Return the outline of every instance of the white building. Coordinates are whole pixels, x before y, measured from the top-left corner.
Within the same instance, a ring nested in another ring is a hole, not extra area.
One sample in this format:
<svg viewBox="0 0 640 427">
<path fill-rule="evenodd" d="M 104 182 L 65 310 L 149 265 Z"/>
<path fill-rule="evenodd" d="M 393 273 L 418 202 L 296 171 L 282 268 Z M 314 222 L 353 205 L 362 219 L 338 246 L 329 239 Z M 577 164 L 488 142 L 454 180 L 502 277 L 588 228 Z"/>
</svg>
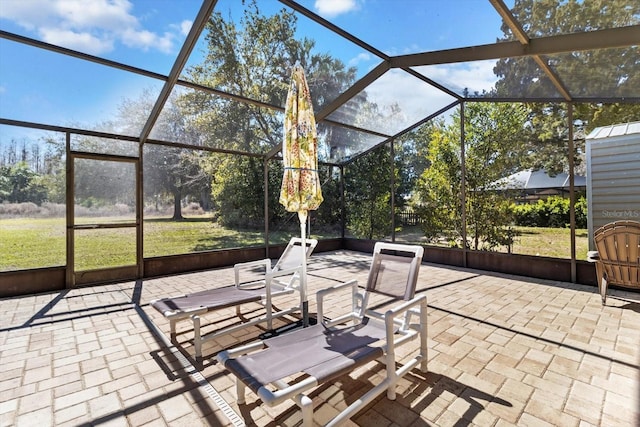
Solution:
<svg viewBox="0 0 640 427">
<path fill-rule="evenodd" d="M 640 122 L 628 123 L 596 128 L 586 137 L 587 183 L 589 246 L 593 250 L 593 232 L 603 225 L 618 220 L 633 220 L 640 221 Z"/>
</svg>

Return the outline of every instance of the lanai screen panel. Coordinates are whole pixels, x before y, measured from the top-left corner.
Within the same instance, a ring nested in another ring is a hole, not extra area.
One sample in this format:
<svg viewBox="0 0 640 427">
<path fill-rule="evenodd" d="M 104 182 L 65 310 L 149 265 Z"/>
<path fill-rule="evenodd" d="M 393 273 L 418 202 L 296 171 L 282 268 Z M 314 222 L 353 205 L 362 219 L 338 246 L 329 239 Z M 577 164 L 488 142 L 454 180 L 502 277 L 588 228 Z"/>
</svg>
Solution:
<svg viewBox="0 0 640 427">
<path fill-rule="evenodd" d="M 2 118 L 99 131 L 114 132 L 129 136 L 138 136 L 145 121 L 132 121 L 137 116 L 147 117 L 150 110 L 138 110 L 135 115 L 121 114 L 125 101 L 135 101 L 142 96 L 145 88 L 156 88 L 162 85 L 162 81 L 61 54 L 6 40 L 0 38 L 0 49 L 3 58 L 13 58 L 0 61 L 0 76 L 4 90 L 0 99 L 0 114 Z"/>
<path fill-rule="evenodd" d="M 87 153 L 92 153 L 130 157 L 138 157 L 139 153 L 139 143 L 136 141 L 125 140 L 121 139 L 103 138 L 84 135 L 72 134 L 70 137 L 70 147 L 72 151 Z"/>
<path fill-rule="evenodd" d="M 378 0 L 362 2 L 319 2 L 315 0 L 302 0 L 298 3 L 388 55 L 393 56 L 437 50 L 457 48 L 472 45 L 495 43 L 497 38 L 501 36 L 500 27 L 502 20 L 489 1 L 447 0 L 447 7 L 442 7 L 443 3 L 439 1 L 393 0 Z M 465 31 L 469 28 L 474 31 Z"/>
<path fill-rule="evenodd" d="M 453 102 L 455 98 L 401 69 L 391 69 L 346 103 L 327 117 L 330 119 L 345 124 L 389 135 L 393 135 L 407 128 L 440 109 Z"/>
<path fill-rule="evenodd" d="M 380 59 L 372 56 L 365 50 L 317 23 L 275 1 L 257 1 L 257 12 L 250 4 L 232 0 L 221 0 L 216 3 L 212 16 L 200 37 L 184 71 L 181 76 L 183 80 L 276 107 L 284 108 L 292 67 L 298 59 L 303 64 L 316 112 L 332 101 L 372 67 L 380 63 Z M 269 27 L 272 38 L 268 40 L 258 34 L 265 26 Z M 301 48 L 294 48 L 295 42 L 305 46 Z M 288 36 L 288 42 L 281 41 Z M 298 56 L 303 51 L 303 57 Z"/>
<path fill-rule="evenodd" d="M 338 164 L 348 160 L 360 153 L 367 150 L 384 141 L 388 138 L 363 132 L 358 130 L 324 122 L 318 123 L 318 155 L 319 161 Z"/>
<path fill-rule="evenodd" d="M 523 97 L 530 98 L 554 98 L 561 99 L 560 95 L 548 77 L 533 59 L 528 57 L 517 57 L 498 60 L 471 61 L 462 63 L 446 64 L 441 64 L 413 67 L 414 70 L 437 83 L 451 90 L 462 97 L 475 98 L 511 98 L 517 101 Z"/>
<path fill-rule="evenodd" d="M 113 1 L 109 2 L 89 1 L 32 1 L 9 0 L 2 2 L 0 17 L 0 24 L 3 30 L 50 44 L 162 74 L 168 74 L 203 0 L 157 1 Z"/>
<path fill-rule="evenodd" d="M 174 142 L 213 149 L 259 155 L 265 154 L 282 141 L 282 133 L 284 113 L 280 110 L 242 102 L 224 95 L 210 92 L 206 90 L 187 88 L 183 86 L 176 86 L 169 97 L 150 134 L 150 138 L 170 143 Z"/>
<path fill-rule="evenodd" d="M 640 97 L 640 48 L 638 45 L 625 48 L 605 49 L 594 51 L 575 52 L 555 55 L 548 57 L 554 70 L 566 84 L 569 91 L 574 98 L 615 97 L 619 98 L 630 97 Z"/>
</svg>

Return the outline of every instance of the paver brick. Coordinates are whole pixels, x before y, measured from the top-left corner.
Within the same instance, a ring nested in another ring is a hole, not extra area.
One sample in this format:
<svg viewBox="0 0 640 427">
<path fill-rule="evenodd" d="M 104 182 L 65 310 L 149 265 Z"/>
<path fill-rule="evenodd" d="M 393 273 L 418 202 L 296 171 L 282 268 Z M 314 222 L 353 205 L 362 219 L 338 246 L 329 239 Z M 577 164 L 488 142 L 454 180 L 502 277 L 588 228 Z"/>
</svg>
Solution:
<svg viewBox="0 0 640 427">
<path fill-rule="evenodd" d="M 520 280 L 516 277 L 423 264 L 417 288 L 429 297 L 429 370 L 426 374 L 415 369 L 397 383 L 398 399 L 389 402 L 383 394 L 345 425 L 432 426 L 573 426 L 623 427 L 639 425 L 640 361 L 640 312 L 620 307 L 628 303 L 613 297 L 604 308 L 594 287 L 547 281 Z M 141 281 L 74 289 L 61 293 L 13 298 L 9 303 L 0 298 L 0 322 L 16 327 L 0 332 L 0 427 L 38 421 L 61 427 L 86 424 L 143 426 L 232 425 L 220 408 L 191 375 L 197 369 L 221 396 L 248 424 L 293 426 L 301 423 L 301 412 L 291 401 L 271 408 L 265 406 L 248 390 L 246 405 L 236 405 L 234 381 L 215 361 L 215 352 L 255 338 L 265 329 L 252 327 L 206 343 L 203 363 L 183 368 L 173 351 L 180 351 L 192 363 L 191 331 L 179 337 L 177 349 L 171 351 L 163 348 L 170 325 L 162 316 L 146 304 L 152 299 L 232 283 L 232 268 Z M 372 363 L 312 394 L 320 421 L 327 421 L 354 399 L 382 380 L 382 364 Z M 317 266 L 310 269 L 309 293 L 351 277 L 365 282 L 370 255 L 345 251 L 313 254 Z M 233 309 L 206 317 L 226 322 L 234 318 Z M 345 298 L 335 298 L 328 307 L 335 310 L 350 306 Z M 160 338 L 145 325 L 150 320 L 166 335 Z M 611 290 L 619 296 L 640 300 L 637 294 Z M 134 293 L 141 296 L 139 309 L 131 301 Z M 190 331 L 191 322 L 181 322 L 179 330 Z M 403 357 L 409 351 L 401 346 L 399 353 Z M 311 313 L 316 302 L 310 297 Z"/>
</svg>

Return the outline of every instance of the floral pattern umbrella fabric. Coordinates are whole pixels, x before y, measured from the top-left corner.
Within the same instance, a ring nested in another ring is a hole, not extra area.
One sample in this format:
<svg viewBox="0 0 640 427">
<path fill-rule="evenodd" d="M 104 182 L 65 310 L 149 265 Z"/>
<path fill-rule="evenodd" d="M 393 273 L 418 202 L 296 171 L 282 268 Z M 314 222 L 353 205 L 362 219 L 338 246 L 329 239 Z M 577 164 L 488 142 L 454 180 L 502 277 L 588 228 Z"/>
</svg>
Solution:
<svg viewBox="0 0 640 427">
<path fill-rule="evenodd" d="M 300 282 L 303 304 L 304 327 L 308 325 L 308 305 L 306 293 L 306 246 L 305 239 L 308 211 L 317 209 L 323 200 L 318 172 L 317 145 L 317 137 L 316 124 L 309 90 L 303 68 L 297 63 L 293 68 L 285 109 L 282 155 L 283 155 L 284 171 L 279 201 L 288 212 L 297 212 L 299 217 L 303 252 L 302 275 Z"/>
</svg>

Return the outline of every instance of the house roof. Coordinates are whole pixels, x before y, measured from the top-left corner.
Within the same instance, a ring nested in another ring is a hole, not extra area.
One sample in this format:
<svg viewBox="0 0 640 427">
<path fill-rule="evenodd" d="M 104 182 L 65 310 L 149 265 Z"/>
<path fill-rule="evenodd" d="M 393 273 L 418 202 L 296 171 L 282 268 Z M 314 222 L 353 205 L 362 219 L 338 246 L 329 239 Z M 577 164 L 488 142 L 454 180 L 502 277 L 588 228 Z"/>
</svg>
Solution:
<svg viewBox="0 0 640 427">
<path fill-rule="evenodd" d="M 635 134 L 640 134 L 640 121 L 634 122 L 610 125 L 610 126 L 599 127 L 594 129 L 589 134 L 586 139 L 598 139 Z"/>
<path fill-rule="evenodd" d="M 538 170 L 526 170 L 517 172 L 494 183 L 495 188 L 499 190 L 509 190 L 513 189 L 522 190 L 566 189 L 569 189 L 569 175 L 564 172 L 554 176 L 550 176 L 544 169 Z M 579 175 L 574 175 L 574 187 L 586 187 L 586 177 Z"/>
</svg>

